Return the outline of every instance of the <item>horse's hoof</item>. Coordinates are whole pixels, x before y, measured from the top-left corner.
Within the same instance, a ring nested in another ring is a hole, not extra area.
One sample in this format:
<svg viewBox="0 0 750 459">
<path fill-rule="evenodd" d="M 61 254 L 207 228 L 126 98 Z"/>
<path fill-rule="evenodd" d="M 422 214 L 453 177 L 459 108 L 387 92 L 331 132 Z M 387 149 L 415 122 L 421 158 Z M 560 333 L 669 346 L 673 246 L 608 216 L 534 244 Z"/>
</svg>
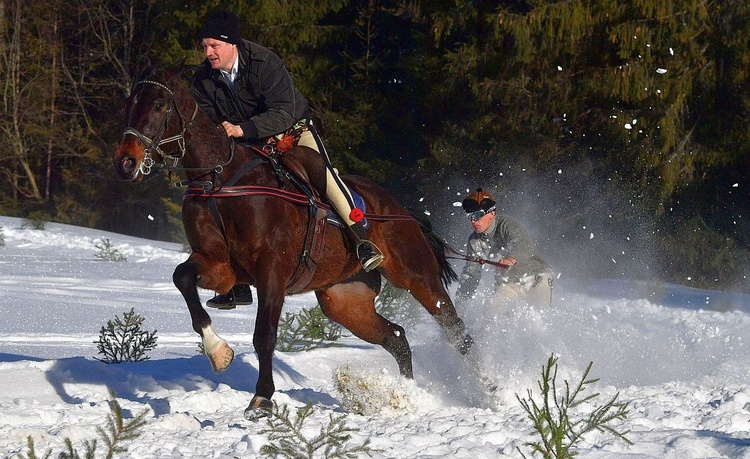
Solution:
<svg viewBox="0 0 750 459">
<path fill-rule="evenodd" d="M 497 382 L 492 379 L 488 377 L 484 376 L 485 377 L 481 377 L 481 380 L 483 385 L 485 389 L 488 393 L 495 393 L 499 387 Z"/>
<path fill-rule="evenodd" d="M 234 352 L 228 344 L 225 343 L 217 349 L 212 352 L 208 354 L 209 361 L 214 372 L 220 373 L 227 369 L 233 360 Z"/>
<path fill-rule="evenodd" d="M 474 344 L 474 340 L 469 334 L 465 334 L 462 340 L 458 345 L 458 349 L 460 354 L 464 356 L 468 356 L 469 352 L 473 350 Z"/>
<path fill-rule="evenodd" d="M 244 412 L 244 416 L 247 420 L 255 422 L 261 419 L 272 416 L 273 402 L 265 397 L 255 395 Z"/>
</svg>

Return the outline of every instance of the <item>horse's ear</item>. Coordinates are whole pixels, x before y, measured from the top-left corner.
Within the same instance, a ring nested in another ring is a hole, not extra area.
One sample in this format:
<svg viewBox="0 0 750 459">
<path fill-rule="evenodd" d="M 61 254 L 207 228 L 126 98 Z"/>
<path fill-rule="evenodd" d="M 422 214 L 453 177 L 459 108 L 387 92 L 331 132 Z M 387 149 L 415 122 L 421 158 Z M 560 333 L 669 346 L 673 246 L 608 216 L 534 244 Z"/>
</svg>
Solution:
<svg viewBox="0 0 750 459">
<path fill-rule="evenodd" d="M 135 86 L 138 82 L 149 78 L 153 72 L 153 68 L 150 61 L 147 57 L 143 57 L 135 63 L 130 65 L 128 73 L 130 78 L 132 78 L 133 84 L 126 93 L 125 96 L 129 96 L 132 92 Z"/>
<path fill-rule="evenodd" d="M 148 57 L 143 57 L 137 62 L 135 70 L 138 77 L 136 81 L 140 81 L 145 79 L 149 77 L 153 72 L 153 65 Z"/>
<path fill-rule="evenodd" d="M 177 64 L 171 68 L 167 70 L 165 76 L 167 80 L 171 80 L 178 79 L 181 75 L 185 67 L 185 62 L 186 58 L 184 56 Z"/>
</svg>

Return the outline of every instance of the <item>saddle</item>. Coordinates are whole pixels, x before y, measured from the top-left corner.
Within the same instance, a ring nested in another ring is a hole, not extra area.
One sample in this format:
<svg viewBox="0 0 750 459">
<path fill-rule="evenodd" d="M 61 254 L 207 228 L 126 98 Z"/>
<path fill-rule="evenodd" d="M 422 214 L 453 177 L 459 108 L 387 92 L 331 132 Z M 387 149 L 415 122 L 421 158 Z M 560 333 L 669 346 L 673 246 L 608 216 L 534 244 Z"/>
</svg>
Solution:
<svg viewBox="0 0 750 459">
<path fill-rule="evenodd" d="M 290 168 L 289 173 L 284 170 L 284 166 L 279 161 L 275 161 L 276 164 L 271 163 L 278 176 L 283 176 L 291 181 L 295 184 L 297 188 L 309 197 L 314 198 L 317 203 L 326 203 L 330 205 L 325 205 L 328 215 L 327 220 L 329 224 L 342 228 L 346 228 L 346 224 L 341 219 L 327 201 L 326 196 L 322 196 L 310 185 L 310 181 L 305 170 L 301 168 Z M 305 120 L 301 120 L 285 132 L 268 138 L 262 148 L 263 151 L 270 150 L 269 156 L 272 160 L 279 157 L 285 152 L 297 145 L 303 132 L 309 129 Z M 366 214 L 366 204 L 363 198 L 356 191 L 349 189 L 353 202 L 355 208 Z M 364 227 L 367 229 L 369 225 L 365 217 L 362 221 Z"/>
<path fill-rule="evenodd" d="M 271 163 L 277 175 L 291 181 L 308 199 L 309 216 L 303 251 L 296 269 L 287 287 L 289 293 L 297 293 L 306 287 L 314 275 L 322 252 L 326 226 L 331 225 L 346 230 L 346 225 L 333 209 L 325 196 L 320 196 L 316 189 L 310 185 L 310 181 L 305 170 L 300 168 L 285 168 L 280 162 L 271 157 Z M 350 193 L 355 207 L 366 214 L 366 203 L 360 194 L 350 189 Z M 365 229 L 370 225 L 364 217 L 361 221 Z M 281 142 L 290 137 L 282 137 Z"/>
<path fill-rule="evenodd" d="M 297 293 L 307 286 L 315 273 L 323 248 L 325 230 L 328 225 L 336 226 L 343 229 L 347 227 L 336 213 L 330 210 L 330 206 L 326 209 L 320 207 L 316 199 L 312 198 L 310 202 L 308 224 L 306 232 L 304 248 L 297 267 L 287 287 L 289 293 Z M 365 213 L 366 205 L 360 194 L 350 190 L 356 207 Z M 362 221 L 366 229 L 368 224 L 364 218 Z"/>
</svg>

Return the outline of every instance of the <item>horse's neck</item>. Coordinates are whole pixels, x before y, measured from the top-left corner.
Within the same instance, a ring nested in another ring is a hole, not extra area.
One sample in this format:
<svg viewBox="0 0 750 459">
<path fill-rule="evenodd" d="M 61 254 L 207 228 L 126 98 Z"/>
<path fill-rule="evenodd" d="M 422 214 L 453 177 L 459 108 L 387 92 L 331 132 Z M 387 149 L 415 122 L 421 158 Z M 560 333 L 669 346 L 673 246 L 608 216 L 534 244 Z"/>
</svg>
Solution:
<svg viewBox="0 0 750 459">
<path fill-rule="evenodd" d="M 181 161 L 189 180 L 205 180 L 207 176 L 213 175 L 214 170 L 220 169 L 222 181 L 230 180 L 248 161 L 261 157 L 250 149 L 232 143 L 221 126 L 217 126 L 199 109 L 192 123 L 185 133 L 185 155 Z M 261 184 L 268 182 L 276 183 L 271 170 L 264 168 L 253 168 L 252 175 L 252 181 Z M 184 106 L 181 110 L 192 114 L 196 106 L 195 102 L 189 94 L 186 92 L 180 95 Z"/>
<path fill-rule="evenodd" d="M 186 174 L 189 180 L 214 180 L 218 174 L 221 181 L 226 182 L 233 178 L 237 172 L 251 160 L 261 157 L 249 149 L 236 144 L 232 144 L 222 128 L 215 125 L 201 112 L 185 135 L 185 141 L 186 153 L 182 160 L 182 167 L 186 170 Z M 254 177 L 253 182 L 267 182 L 266 177 Z M 254 175 L 257 175 L 257 171 L 253 169 Z"/>
<path fill-rule="evenodd" d="M 232 153 L 230 142 L 224 131 L 213 124 L 205 114 L 199 110 L 193 122 L 184 135 L 185 139 L 185 155 L 182 159 L 182 167 L 196 172 L 187 175 L 200 175 L 202 169 L 209 170 L 219 166 L 226 167 L 225 164 L 230 160 Z"/>
</svg>

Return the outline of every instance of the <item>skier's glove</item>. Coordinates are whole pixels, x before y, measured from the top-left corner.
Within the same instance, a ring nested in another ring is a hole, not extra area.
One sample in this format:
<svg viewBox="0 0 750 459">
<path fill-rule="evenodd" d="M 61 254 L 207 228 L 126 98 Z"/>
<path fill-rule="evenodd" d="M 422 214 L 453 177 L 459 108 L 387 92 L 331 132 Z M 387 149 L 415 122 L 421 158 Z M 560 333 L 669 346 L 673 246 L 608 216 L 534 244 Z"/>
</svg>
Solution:
<svg viewBox="0 0 750 459">
<path fill-rule="evenodd" d="M 500 265 L 504 265 L 508 268 L 512 267 L 516 264 L 517 260 L 513 257 L 508 256 L 510 257 L 505 257 L 499 260 Z"/>
</svg>

